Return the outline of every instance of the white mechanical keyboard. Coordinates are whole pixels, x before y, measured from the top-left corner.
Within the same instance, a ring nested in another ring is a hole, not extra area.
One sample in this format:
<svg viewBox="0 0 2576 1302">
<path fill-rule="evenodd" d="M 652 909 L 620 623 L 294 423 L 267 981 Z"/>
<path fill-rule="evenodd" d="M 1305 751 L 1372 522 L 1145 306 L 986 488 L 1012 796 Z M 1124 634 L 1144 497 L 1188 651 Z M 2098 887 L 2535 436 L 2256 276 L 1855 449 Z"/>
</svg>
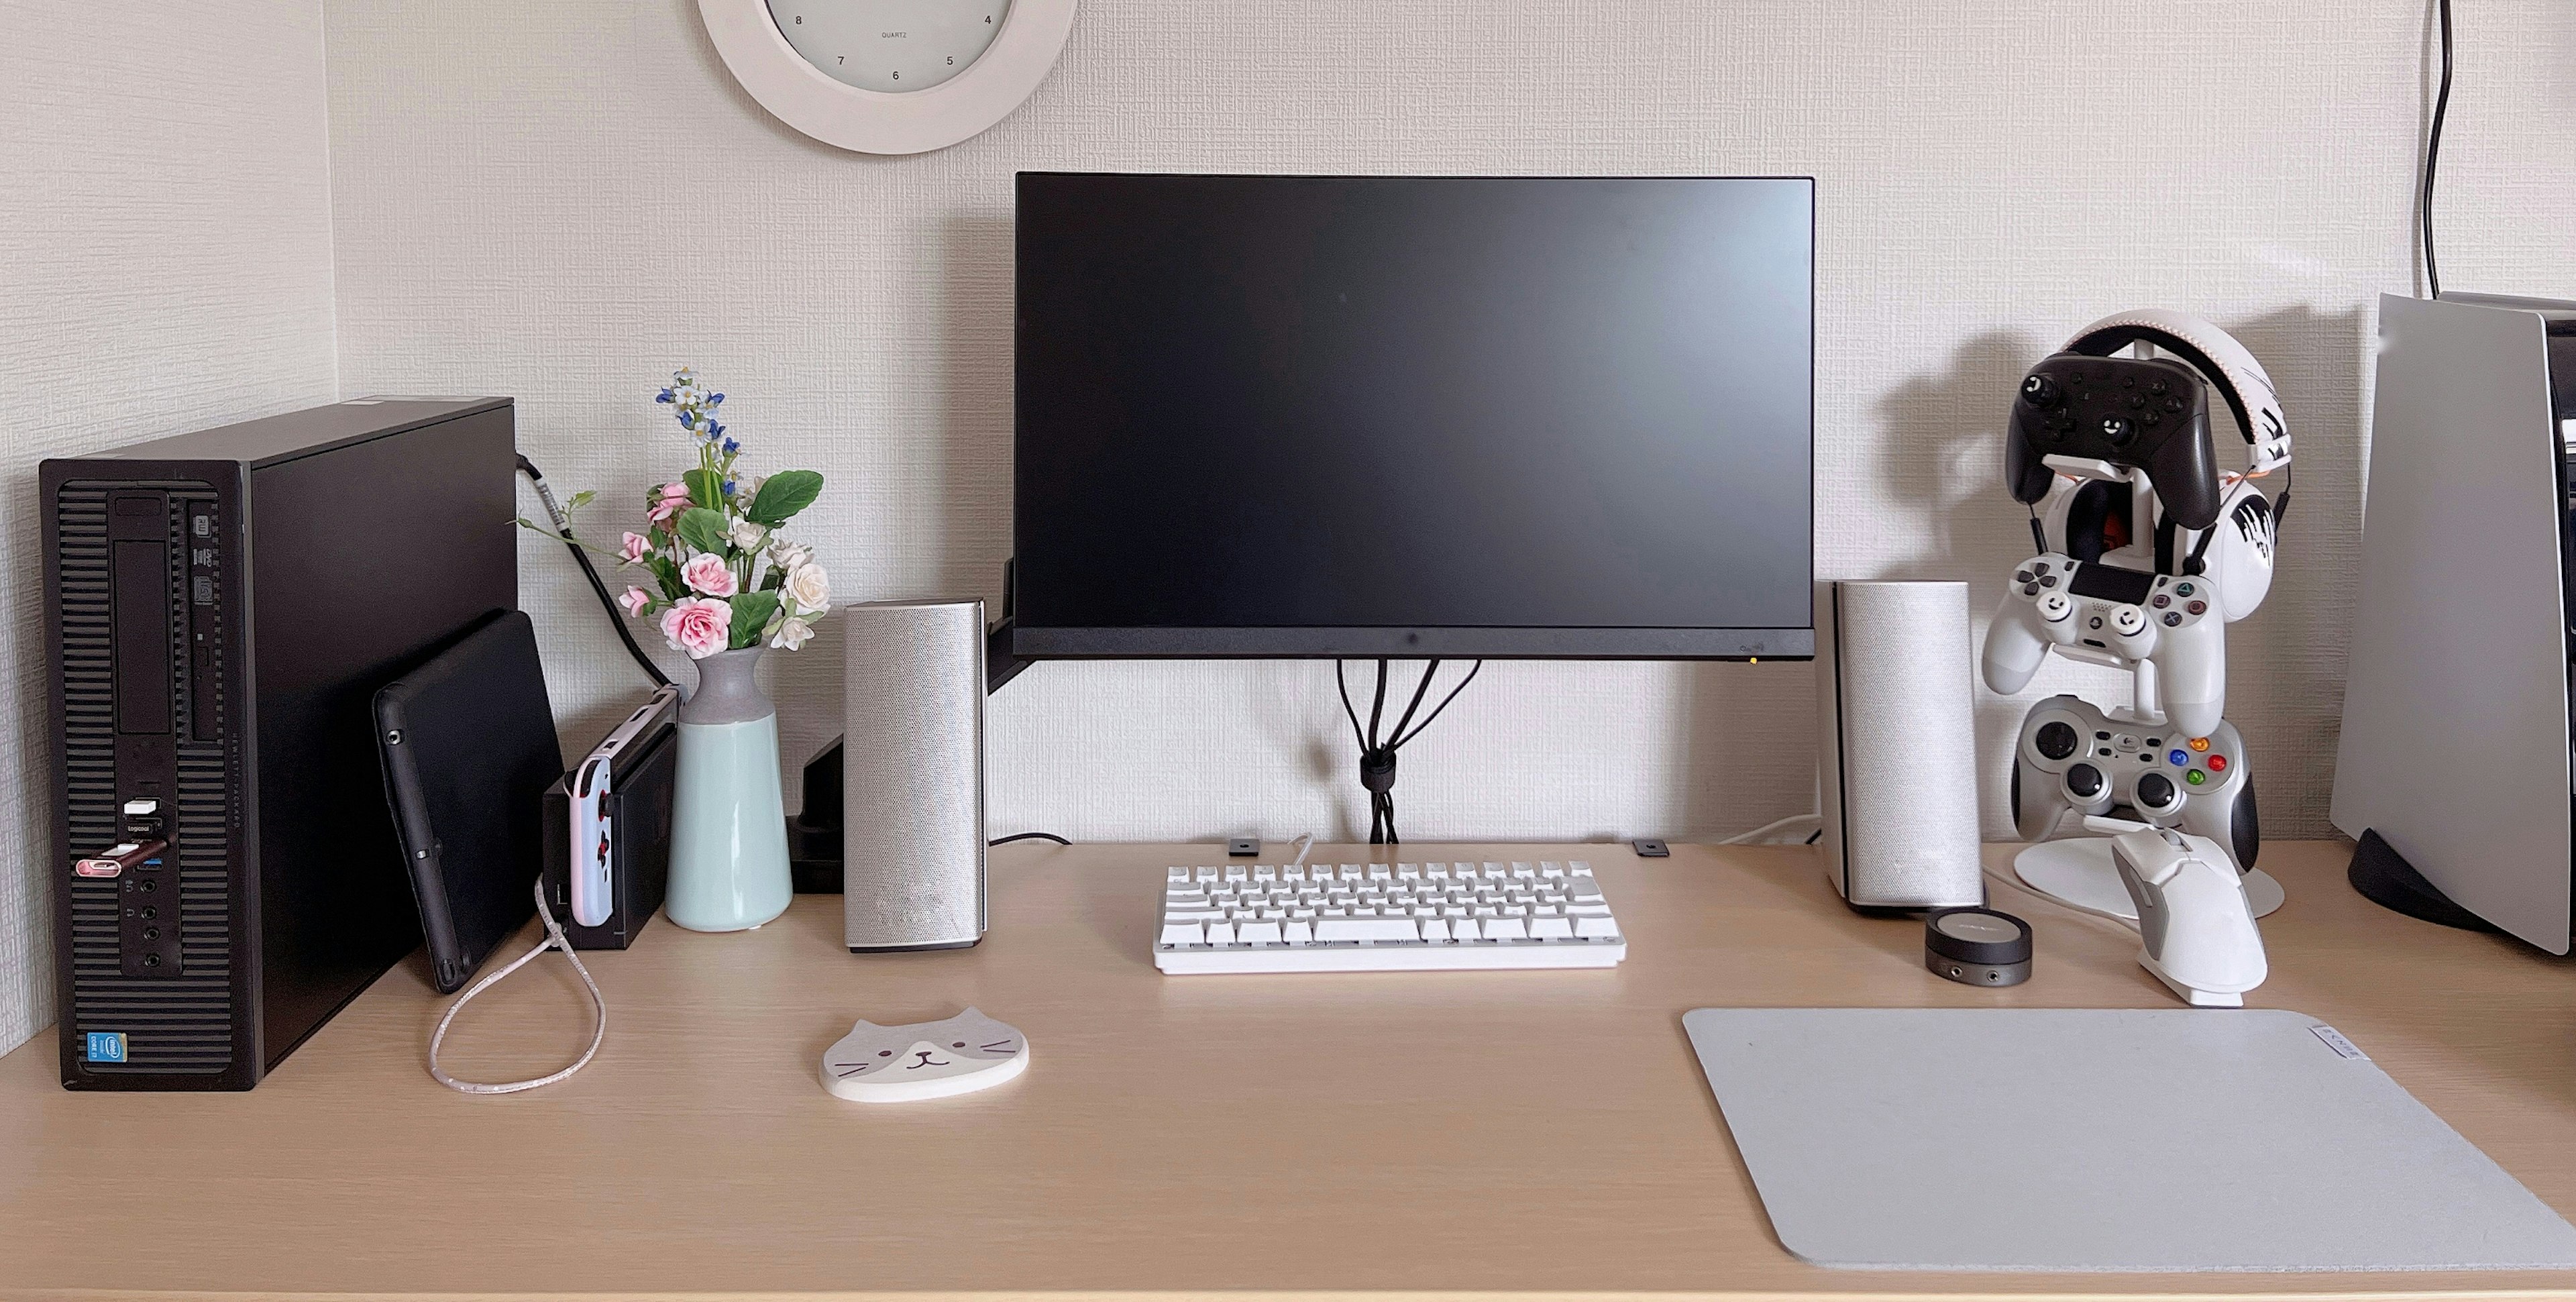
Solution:
<svg viewBox="0 0 2576 1302">
<path fill-rule="evenodd" d="M 1169 868 L 1154 953 L 1157 967 L 1168 974 L 1609 967 L 1625 958 L 1625 938 L 1586 862 L 1489 862 L 1310 865 L 1239 865 Z"/>
</svg>

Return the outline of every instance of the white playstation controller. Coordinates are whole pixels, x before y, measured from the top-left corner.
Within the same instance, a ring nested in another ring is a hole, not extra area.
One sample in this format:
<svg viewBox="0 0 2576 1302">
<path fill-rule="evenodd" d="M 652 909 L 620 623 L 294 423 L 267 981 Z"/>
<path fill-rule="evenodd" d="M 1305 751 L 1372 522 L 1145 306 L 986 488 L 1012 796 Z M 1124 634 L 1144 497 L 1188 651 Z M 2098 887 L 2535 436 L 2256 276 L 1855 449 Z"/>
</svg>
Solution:
<svg viewBox="0 0 2576 1302">
<path fill-rule="evenodd" d="M 2088 816 L 2130 816 L 2155 826 L 2174 826 L 2222 846 L 2240 871 L 2254 867 L 2260 844 L 2259 822 L 2243 744 L 2234 726 L 2223 723 L 2206 735 L 2188 735 L 2168 724 L 2148 725 L 2114 717 L 2074 695 L 2059 695 L 2035 704 L 2021 726 L 2010 790 L 2012 815 L 2024 841 L 2048 840 L 2068 812 Z"/>
<path fill-rule="evenodd" d="M 2180 732 L 2201 738 L 2212 734 L 2222 723 L 2225 689 L 2224 613 L 2207 576 L 2172 576 L 2077 560 L 2049 552 L 2016 566 L 2011 587 L 1991 623 L 1982 655 L 1983 676 L 1990 689 L 2009 696 L 2026 686 L 2052 648 L 2088 649 L 2124 663 L 2151 662 L 2157 670 L 2159 704 Z"/>
<path fill-rule="evenodd" d="M 2112 842 L 2114 863 L 2137 909 L 2142 946 L 2139 962 L 2191 1005 L 2203 1007 L 2242 1007 L 2243 993 L 2259 986 L 2268 976 L 2267 955 L 2238 871 L 2213 841 L 2162 827 L 2120 834 Z"/>
</svg>

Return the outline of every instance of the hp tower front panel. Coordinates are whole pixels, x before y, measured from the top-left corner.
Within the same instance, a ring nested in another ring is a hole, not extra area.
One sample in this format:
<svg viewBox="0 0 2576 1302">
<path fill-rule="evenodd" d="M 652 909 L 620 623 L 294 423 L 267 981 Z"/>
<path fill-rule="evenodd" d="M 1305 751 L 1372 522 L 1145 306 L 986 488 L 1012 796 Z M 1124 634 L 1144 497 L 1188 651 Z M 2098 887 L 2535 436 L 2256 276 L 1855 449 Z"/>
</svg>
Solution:
<svg viewBox="0 0 2576 1302">
<path fill-rule="evenodd" d="M 366 705 L 375 688 L 516 600 L 512 405 L 494 399 L 363 399 L 41 465 L 39 491 L 45 553 L 55 775 L 53 830 L 59 1037 L 65 1086 L 96 1089 L 246 1089 L 419 941 L 418 924 L 376 772 Z"/>
</svg>

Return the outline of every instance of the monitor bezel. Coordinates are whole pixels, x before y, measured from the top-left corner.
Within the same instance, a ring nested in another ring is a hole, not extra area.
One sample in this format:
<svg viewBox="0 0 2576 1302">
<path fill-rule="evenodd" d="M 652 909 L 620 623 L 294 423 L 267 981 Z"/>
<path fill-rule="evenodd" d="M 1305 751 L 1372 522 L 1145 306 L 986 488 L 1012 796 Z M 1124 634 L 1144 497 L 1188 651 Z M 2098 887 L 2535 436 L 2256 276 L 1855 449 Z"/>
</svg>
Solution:
<svg viewBox="0 0 2576 1302">
<path fill-rule="evenodd" d="M 1032 626 L 1008 617 L 1010 654 L 1027 659 L 1344 659 L 1707 660 L 1812 659 L 1815 651 L 1814 604 L 1811 596 L 1807 624 L 1787 627 L 1631 626 L 1198 626 Z M 1019 241 L 1018 197 L 1031 181 L 1058 177 L 1219 180 L 1560 181 L 1792 181 L 1806 184 L 1808 204 L 1809 406 L 1807 508 L 1809 562 L 1806 587 L 1813 590 L 1816 524 L 1815 445 L 1817 177 L 1797 174 L 1695 175 L 1569 175 L 1102 172 L 1024 170 L 1014 177 L 1014 240 Z M 1016 401 L 1013 420 L 1015 555 L 1020 544 L 1021 522 L 1016 506 L 1019 445 L 1028 435 Z M 1014 311 L 1014 392 L 1017 397 L 1017 339 L 1026 326 Z M 1028 260 L 1014 256 L 1014 302 Z M 1016 608 L 1016 592 L 1005 592 L 1004 611 Z M 1017 583 L 1016 565 L 1006 583 Z"/>
</svg>

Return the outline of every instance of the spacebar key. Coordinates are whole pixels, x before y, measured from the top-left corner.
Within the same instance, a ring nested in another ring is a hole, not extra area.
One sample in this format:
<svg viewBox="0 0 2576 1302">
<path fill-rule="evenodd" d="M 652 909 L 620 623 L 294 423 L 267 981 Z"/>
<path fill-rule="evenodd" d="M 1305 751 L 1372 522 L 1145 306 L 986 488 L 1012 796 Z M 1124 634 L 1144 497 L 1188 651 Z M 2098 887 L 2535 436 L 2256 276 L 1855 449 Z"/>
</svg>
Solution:
<svg viewBox="0 0 2576 1302">
<path fill-rule="evenodd" d="M 1320 918 L 1316 920 L 1315 940 L 1319 942 L 1377 940 L 1420 940 L 1417 923 L 1409 918 L 1356 918 Z"/>
</svg>

